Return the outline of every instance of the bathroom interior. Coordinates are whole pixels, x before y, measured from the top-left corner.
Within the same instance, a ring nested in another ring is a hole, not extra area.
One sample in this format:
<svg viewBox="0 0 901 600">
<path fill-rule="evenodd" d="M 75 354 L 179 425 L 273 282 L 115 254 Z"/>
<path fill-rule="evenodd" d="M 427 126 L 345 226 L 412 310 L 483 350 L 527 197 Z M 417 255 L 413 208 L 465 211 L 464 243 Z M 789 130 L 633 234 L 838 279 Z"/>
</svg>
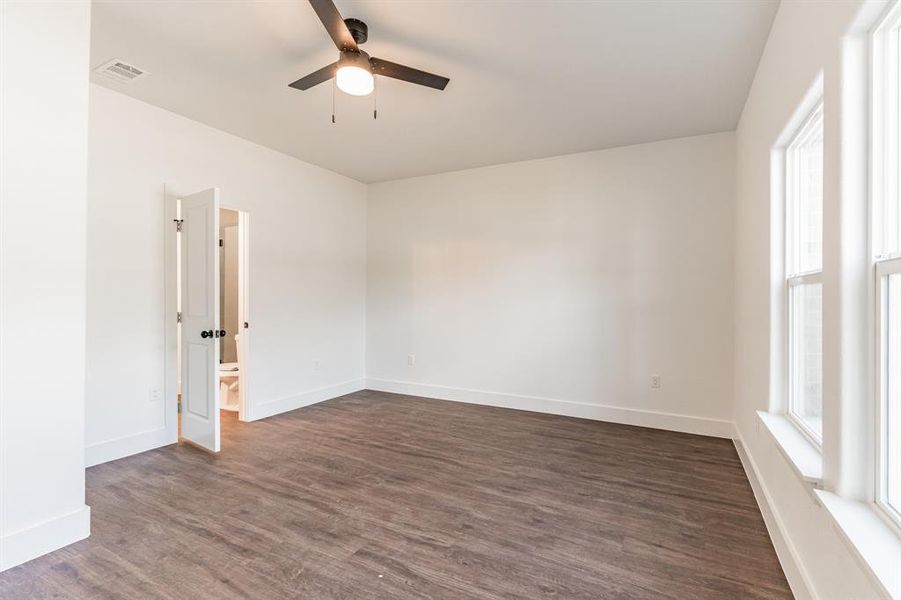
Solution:
<svg viewBox="0 0 901 600">
<path fill-rule="evenodd" d="M 241 361 L 240 341 L 242 328 L 239 319 L 239 215 L 238 211 L 220 207 L 219 227 L 220 303 L 220 328 L 226 332 L 220 339 L 220 365 L 219 369 L 220 405 L 222 410 L 235 412 L 239 410 L 241 375 L 240 365 Z"/>
</svg>

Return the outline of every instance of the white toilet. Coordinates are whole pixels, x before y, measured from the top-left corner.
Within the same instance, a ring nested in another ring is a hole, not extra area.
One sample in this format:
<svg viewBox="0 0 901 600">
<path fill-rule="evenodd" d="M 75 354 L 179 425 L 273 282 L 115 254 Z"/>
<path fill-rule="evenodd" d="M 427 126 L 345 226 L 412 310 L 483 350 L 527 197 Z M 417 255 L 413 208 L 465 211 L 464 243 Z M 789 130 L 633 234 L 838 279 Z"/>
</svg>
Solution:
<svg viewBox="0 0 901 600">
<path fill-rule="evenodd" d="M 224 410 L 233 411 L 238 411 L 240 396 L 238 392 L 240 384 L 241 374 L 239 366 L 241 361 L 242 352 L 240 335 L 235 335 L 237 362 L 220 363 L 219 368 L 220 394 L 220 408 Z"/>
</svg>

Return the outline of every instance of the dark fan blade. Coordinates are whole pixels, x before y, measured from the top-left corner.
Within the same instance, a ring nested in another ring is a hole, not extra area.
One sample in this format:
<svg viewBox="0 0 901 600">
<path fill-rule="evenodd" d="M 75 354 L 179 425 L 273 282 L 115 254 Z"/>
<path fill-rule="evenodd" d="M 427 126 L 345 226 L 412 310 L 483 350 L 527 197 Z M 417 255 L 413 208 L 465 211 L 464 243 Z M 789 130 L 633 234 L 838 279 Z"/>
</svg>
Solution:
<svg viewBox="0 0 901 600">
<path fill-rule="evenodd" d="M 449 82 L 448 78 L 436 75 L 413 68 L 395 63 L 386 60 L 372 57 L 370 60 L 373 75 L 381 75 L 440 90 L 444 90 Z"/>
<path fill-rule="evenodd" d="M 324 82 L 334 77 L 337 69 L 338 64 L 337 62 L 320 69 L 288 85 L 299 90 L 305 90 Z"/>
<path fill-rule="evenodd" d="M 357 45 L 349 30 L 339 12 L 331 0 L 308 0 L 335 44 L 339 50 L 358 50 Z"/>
</svg>

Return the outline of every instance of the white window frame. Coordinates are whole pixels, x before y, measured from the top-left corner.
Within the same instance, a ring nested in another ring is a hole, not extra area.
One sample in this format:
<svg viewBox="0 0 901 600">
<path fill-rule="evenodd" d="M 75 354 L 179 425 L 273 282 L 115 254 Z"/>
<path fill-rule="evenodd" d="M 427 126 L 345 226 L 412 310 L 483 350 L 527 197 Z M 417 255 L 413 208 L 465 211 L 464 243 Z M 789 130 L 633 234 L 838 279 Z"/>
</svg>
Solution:
<svg viewBox="0 0 901 600">
<path fill-rule="evenodd" d="M 875 503 L 881 514 L 901 533 L 901 507 L 891 506 L 887 499 L 889 470 L 888 445 L 888 374 L 886 301 L 888 277 L 901 272 L 901 228 L 899 222 L 901 184 L 897 168 L 901 146 L 901 112 L 898 108 L 901 91 L 901 0 L 890 8 L 874 30 L 871 42 L 872 71 L 871 79 L 871 166 L 872 229 L 875 311 L 875 388 L 876 392 Z M 901 456 L 892 459 L 901 461 Z"/>
<path fill-rule="evenodd" d="M 901 274 L 901 256 L 892 259 L 877 261 L 876 266 L 876 310 L 877 344 L 876 353 L 878 408 L 877 412 L 876 459 L 877 471 L 875 500 L 878 507 L 896 527 L 901 528 L 901 507 L 894 507 L 888 503 L 888 452 L 889 448 L 888 423 L 886 416 L 888 412 L 889 391 L 887 383 L 887 366 L 888 362 L 887 347 L 888 326 L 885 303 L 888 292 L 888 277 L 895 274 Z M 901 431 L 894 434 L 901 435 Z M 894 459 L 901 460 L 901 456 Z"/>
<path fill-rule="evenodd" d="M 794 160 L 794 151 L 813 131 L 812 127 L 816 122 L 821 129 L 824 125 L 824 102 L 819 98 L 797 128 L 784 149 L 782 159 L 784 227 L 784 237 L 783 241 L 784 255 L 785 283 L 783 311 L 785 318 L 784 334 L 786 347 L 785 384 L 785 416 L 818 450 L 822 450 L 822 439 L 821 434 L 812 429 L 794 410 L 800 385 L 798 364 L 799 360 L 799 348 L 796 342 L 798 336 L 793 334 L 794 323 L 791 299 L 793 288 L 799 286 L 823 283 L 822 260 L 818 270 L 800 271 L 798 267 L 800 257 L 798 252 L 800 241 L 796 236 L 799 204 L 791 201 L 794 196 L 790 190 L 797 184 L 792 175 L 798 170 L 789 168 L 789 161 Z M 821 237 L 821 252 L 823 246 Z"/>
<path fill-rule="evenodd" d="M 900 233 L 888 233 L 893 220 L 897 226 L 901 204 L 896 202 L 894 206 L 887 206 L 886 198 L 897 197 L 901 189 L 896 170 L 891 165 L 897 165 L 901 142 L 901 116 L 891 107 L 897 107 L 901 84 L 899 80 L 899 69 L 901 45 L 901 2 L 896 2 L 874 30 L 871 43 L 872 68 L 871 119 L 871 155 L 872 173 L 871 192 L 873 203 L 873 244 L 876 260 L 890 259 L 901 254 L 901 240 L 893 239 Z M 888 247 L 893 241 L 894 248 Z"/>
</svg>

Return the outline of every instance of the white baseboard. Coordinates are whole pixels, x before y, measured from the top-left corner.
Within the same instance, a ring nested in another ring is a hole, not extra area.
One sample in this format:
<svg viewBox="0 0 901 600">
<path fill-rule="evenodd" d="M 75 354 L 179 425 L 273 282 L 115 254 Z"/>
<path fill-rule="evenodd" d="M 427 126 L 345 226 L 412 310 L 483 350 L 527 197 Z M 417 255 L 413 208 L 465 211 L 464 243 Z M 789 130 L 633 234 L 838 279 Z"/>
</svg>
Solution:
<svg viewBox="0 0 901 600">
<path fill-rule="evenodd" d="M 75 511 L 0 537 L 0 571 L 11 568 L 85 538 L 90 535 L 90 507 L 83 506 Z"/>
<path fill-rule="evenodd" d="M 178 440 L 173 439 L 165 426 L 157 429 L 147 431 L 97 443 L 87 446 L 85 456 L 86 466 L 89 467 L 136 454 L 174 443 Z"/>
<path fill-rule="evenodd" d="M 258 404 L 253 407 L 251 420 L 255 421 L 338 397 L 365 389 L 365 379 L 359 378 L 311 390 L 295 395 Z"/>
<path fill-rule="evenodd" d="M 87 468 L 154 449 L 177 442 L 177 438 L 173 438 L 166 427 L 156 429 L 93 444 L 87 447 L 85 456 Z M 288 397 L 266 402 L 252 407 L 252 416 L 249 420 L 254 421 L 365 389 L 365 380 L 360 378 L 312 390 Z"/>
<path fill-rule="evenodd" d="M 751 486 L 779 560 L 790 587 L 796 599 L 801 600 L 816 599 L 817 595 L 808 574 L 799 558 L 799 554 L 786 533 L 784 522 L 774 504 L 771 495 L 760 476 L 757 466 L 752 456 L 748 452 L 742 436 L 736 425 L 732 438 L 738 454 Z"/>
<path fill-rule="evenodd" d="M 366 389 L 446 400 L 560 415 L 710 436 L 731 439 L 733 426 L 730 421 L 647 410 L 626 408 L 562 400 L 451 387 L 375 378 L 366 378 Z"/>
</svg>

